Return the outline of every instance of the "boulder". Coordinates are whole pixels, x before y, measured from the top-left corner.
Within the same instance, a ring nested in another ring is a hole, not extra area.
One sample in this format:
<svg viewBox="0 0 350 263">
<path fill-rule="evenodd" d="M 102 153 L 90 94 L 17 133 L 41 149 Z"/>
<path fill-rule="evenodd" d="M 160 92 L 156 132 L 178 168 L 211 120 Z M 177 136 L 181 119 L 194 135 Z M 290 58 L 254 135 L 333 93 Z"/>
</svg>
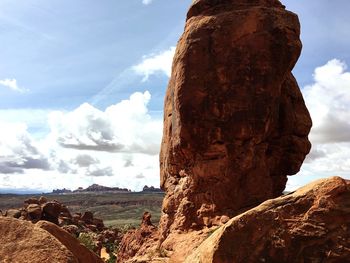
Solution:
<svg viewBox="0 0 350 263">
<path fill-rule="evenodd" d="M 224 263 L 234 262 L 238 263 L 253 262 L 288 263 L 311 262 L 315 263 L 328 262 L 350 262 L 350 181 L 335 177 L 322 179 L 301 188 L 295 192 L 275 199 L 269 200 L 243 214 L 236 216 L 209 236 L 200 246 L 185 262 L 190 263 L 208 263 L 217 262 Z"/>
<path fill-rule="evenodd" d="M 3 263 L 25 262 L 38 263 L 46 262 L 65 263 L 77 263 L 79 262 L 73 253 L 51 234 L 28 221 L 20 220 L 7 217 L 0 217 L 0 258 Z"/>
<path fill-rule="evenodd" d="M 28 219 L 33 222 L 36 222 L 40 220 L 42 215 L 42 210 L 40 205 L 38 204 L 31 204 L 26 208 Z"/>
<path fill-rule="evenodd" d="M 166 93 L 164 111 L 164 126 L 160 157 L 161 187 L 166 193 L 162 208 L 163 213 L 160 223 L 161 240 L 165 240 L 170 233 L 178 231 L 198 230 L 215 225 L 221 225 L 230 218 L 270 198 L 274 198 L 282 194 L 286 184 L 287 176 L 297 173 L 311 146 L 308 137 L 312 122 L 297 83 L 291 72 L 301 52 L 300 31 L 298 18 L 294 13 L 290 12 L 277 0 L 195 0 L 188 12 L 185 30 L 178 43 L 173 63 L 172 73 Z"/>
<path fill-rule="evenodd" d="M 4 216 L 16 218 L 19 218 L 22 214 L 21 210 L 17 209 L 10 209 L 6 211 L 4 215 Z"/>
<path fill-rule="evenodd" d="M 52 223 L 45 221 L 39 221 L 36 225 L 41 228 L 45 230 L 51 234 L 61 242 L 64 246 L 68 248 L 77 260 L 77 262 L 84 263 L 101 263 L 103 262 L 97 255 L 92 252 L 87 248 L 79 243 L 79 241 L 70 234 L 58 226 Z"/>
<path fill-rule="evenodd" d="M 66 206 L 62 205 L 61 208 L 60 212 L 60 216 L 68 218 L 72 218 L 72 216 L 69 210 Z"/>
<path fill-rule="evenodd" d="M 46 204 L 44 203 L 48 202 L 47 198 L 43 196 L 41 196 L 38 201 L 39 201 L 39 204 Z"/>
<path fill-rule="evenodd" d="M 101 231 L 105 228 L 103 220 L 98 218 L 93 218 L 93 225 L 95 225 L 98 230 Z"/>
<path fill-rule="evenodd" d="M 24 204 L 28 205 L 33 204 L 40 204 L 38 199 L 36 198 L 29 198 L 25 200 L 24 203 Z"/>
<path fill-rule="evenodd" d="M 82 222 L 83 221 L 87 224 L 92 224 L 93 222 L 93 213 L 89 211 L 85 211 L 81 218 Z"/>
<path fill-rule="evenodd" d="M 45 203 L 42 208 L 43 212 L 42 219 L 53 223 L 58 224 L 58 218 L 60 214 L 62 206 L 59 202 L 55 201 L 52 201 Z"/>
</svg>

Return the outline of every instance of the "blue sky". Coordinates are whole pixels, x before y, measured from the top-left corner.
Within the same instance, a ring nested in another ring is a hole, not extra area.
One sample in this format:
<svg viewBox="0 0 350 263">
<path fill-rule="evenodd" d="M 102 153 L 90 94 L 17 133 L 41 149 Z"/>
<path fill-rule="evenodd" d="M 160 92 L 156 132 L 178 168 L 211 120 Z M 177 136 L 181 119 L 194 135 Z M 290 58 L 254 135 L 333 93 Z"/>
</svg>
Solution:
<svg viewBox="0 0 350 263">
<path fill-rule="evenodd" d="M 178 39 L 183 30 L 186 12 L 191 1 L 150 0 L 105 1 L 101 3 L 91 0 L 18 0 L 0 0 L 0 189 L 29 189 L 50 190 L 54 188 L 86 186 L 93 183 L 139 189 L 146 184 L 158 186 L 159 182 L 158 154 L 161 132 L 163 98 L 170 72 L 171 58 Z M 294 71 L 314 119 L 315 127 L 311 136 L 314 147 L 300 174 L 291 178 L 289 185 L 291 189 L 317 178 L 332 175 L 347 175 L 350 169 L 349 128 L 350 79 L 346 64 L 350 65 L 350 18 L 346 11 L 350 9 L 349 0 L 338 0 L 336 5 L 327 0 L 287 1 L 283 1 L 288 9 L 298 14 L 302 25 L 303 52 Z"/>
</svg>

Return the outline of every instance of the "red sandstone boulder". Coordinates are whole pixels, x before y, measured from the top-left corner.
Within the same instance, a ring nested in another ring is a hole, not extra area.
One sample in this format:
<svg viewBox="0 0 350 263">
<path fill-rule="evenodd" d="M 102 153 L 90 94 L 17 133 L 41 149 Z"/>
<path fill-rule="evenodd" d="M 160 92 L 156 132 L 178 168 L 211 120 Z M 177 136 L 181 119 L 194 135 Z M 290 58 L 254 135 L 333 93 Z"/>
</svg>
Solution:
<svg viewBox="0 0 350 263">
<path fill-rule="evenodd" d="M 328 262 L 350 262 L 350 182 L 337 177 L 319 180 L 304 187 L 291 194 L 267 201 L 243 214 L 235 217 L 226 224 L 215 231 L 185 262 L 192 263 L 224 263 L 234 262 L 238 263 L 255 262 L 288 263 L 311 262 L 315 263 Z"/>
<path fill-rule="evenodd" d="M 7 217 L 0 217 L 0 261 L 6 263 L 24 262 L 37 263 L 47 262 L 64 263 L 77 263 L 79 262 L 72 253 L 72 252 L 51 234 L 35 225 L 30 222 Z"/>
<path fill-rule="evenodd" d="M 66 206 L 62 205 L 61 207 L 60 214 L 61 217 L 72 218 L 72 216 L 69 210 Z"/>
<path fill-rule="evenodd" d="M 41 196 L 38 201 L 39 201 L 39 204 L 43 204 L 47 202 L 48 202 L 47 198 L 43 196 Z"/>
<path fill-rule="evenodd" d="M 42 210 L 40 205 L 38 204 L 31 204 L 26 208 L 28 219 L 33 222 L 36 222 L 40 220 L 42 215 Z"/>
<path fill-rule="evenodd" d="M 79 241 L 70 234 L 58 226 L 49 222 L 43 221 L 39 221 L 36 225 L 41 228 L 44 229 L 51 234 L 58 240 L 66 247 L 67 247 L 72 254 L 73 254 L 77 261 L 77 262 L 84 263 L 101 263 L 103 262 L 99 257 L 84 246 L 79 243 Z"/>
<path fill-rule="evenodd" d="M 25 200 L 24 203 L 25 205 L 36 204 L 40 204 L 38 199 L 34 198 L 29 198 Z"/>
<path fill-rule="evenodd" d="M 51 201 L 46 203 L 42 206 L 43 214 L 42 219 L 53 223 L 58 224 L 58 218 L 60 214 L 62 206 L 59 202 L 55 201 Z"/>
<path fill-rule="evenodd" d="M 4 216 L 16 218 L 19 218 L 22 214 L 21 210 L 17 209 L 10 209 L 6 211 L 4 215 Z"/>
<path fill-rule="evenodd" d="M 99 232 L 100 231 L 101 231 L 105 228 L 103 220 L 98 218 L 93 218 L 93 222 L 92 220 L 93 225 L 95 225 Z"/>
<path fill-rule="evenodd" d="M 82 222 L 83 221 L 87 224 L 92 224 L 93 222 L 93 213 L 89 211 L 85 211 L 81 218 Z"/>
<path fill-rule="evenodd" d="M 286 10 L 279 0 L 198 0 L 193 2 L 187 16 L 185 31 L 178 43 L 172 69 L 172 74 L 166 94 L 164 112 L 164 127 L 160 158 L 161 186 L 166 192 L 160 226 L 162 241 L 172 232 L 200 229 L 221 224 L 231 217 L 270 198 L 282 195 L 288 176 L 298 172 L 303 161 L 311 146 L 307 138 L 311 125 L 311 120 L 296 81 L 291 72 L 300 54 L 301 48 L 299 22 L 296 15 Z"/>
</svg>

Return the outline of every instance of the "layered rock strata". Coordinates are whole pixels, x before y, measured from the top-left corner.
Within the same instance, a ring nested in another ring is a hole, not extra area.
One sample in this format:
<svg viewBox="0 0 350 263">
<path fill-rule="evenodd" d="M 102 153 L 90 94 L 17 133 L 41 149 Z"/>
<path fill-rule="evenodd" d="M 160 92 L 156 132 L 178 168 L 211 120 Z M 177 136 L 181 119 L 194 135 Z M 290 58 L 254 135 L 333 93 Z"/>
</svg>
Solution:
<svg viewBox="0 0 350 263">
<path fill-rule="evenodd" d="M 173 63 L 172 74 L 166 94 L 164 110 L 164 127 L 160 158 L 161 178 L 161 187 L 167 193 L 162 206 L 163 215 L 160 222 L 161 237 L 163 241 L 170 232 L 200 229 L 206 226 L 219 225 L 246 208 L 254 206 L 268 199 L 279 196 L 285 188 L 287 176 L 298 172 L 303 161 L 310 149 L 310 144 L 307 137 L 311 127 L 311 120 L 297 83 L 291 72 L 301 52 L 299 22 L 297 16 L 288 10 L 277 0 L 198 0 L 193 2 L 188 14 L 184 33 L 179 41 Z"/>
</svg>

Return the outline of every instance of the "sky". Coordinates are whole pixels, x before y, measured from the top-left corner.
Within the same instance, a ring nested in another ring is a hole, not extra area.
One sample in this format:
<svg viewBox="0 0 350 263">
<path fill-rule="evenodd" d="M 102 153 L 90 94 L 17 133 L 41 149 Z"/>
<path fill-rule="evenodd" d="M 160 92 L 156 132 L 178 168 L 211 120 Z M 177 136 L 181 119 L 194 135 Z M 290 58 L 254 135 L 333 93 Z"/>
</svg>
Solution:
<svg viewBox="0 0 350 263">
<path fill-rule="evenodd" d="M 165 91 L 171 72 L 171 63 L 177 41 L 183 30 L 187 10 L 192 0 L 130 0 L 124 1 L 106 0 L 102 3 L 92 0 L 0 0 L 0 192 L 21 191 L 50 191 L 57 188 L 75 189 L 97 183 L 102 185 L 140 190 L 145 185 L 159 186 L 159 166 L 158 159 L 162 130 L 162 110 Z M 288 9 L 298 14 L 302 25 L 303 52 L 293 72 L 298 81 L 314 123 L 310 136 L 313 147 L 299 174 L 289 178 L 287 189 L 292 190 L 318 178 L 339 175 L 350 179 L 350 72 L 346 65 L 350 65 L 350 16 L 346 13 L 350 8 L 349 0 L 337 0 L 337 5 L 327 0 L 314 0 L 302 1 L 284 0 Z"/>
</svg>

